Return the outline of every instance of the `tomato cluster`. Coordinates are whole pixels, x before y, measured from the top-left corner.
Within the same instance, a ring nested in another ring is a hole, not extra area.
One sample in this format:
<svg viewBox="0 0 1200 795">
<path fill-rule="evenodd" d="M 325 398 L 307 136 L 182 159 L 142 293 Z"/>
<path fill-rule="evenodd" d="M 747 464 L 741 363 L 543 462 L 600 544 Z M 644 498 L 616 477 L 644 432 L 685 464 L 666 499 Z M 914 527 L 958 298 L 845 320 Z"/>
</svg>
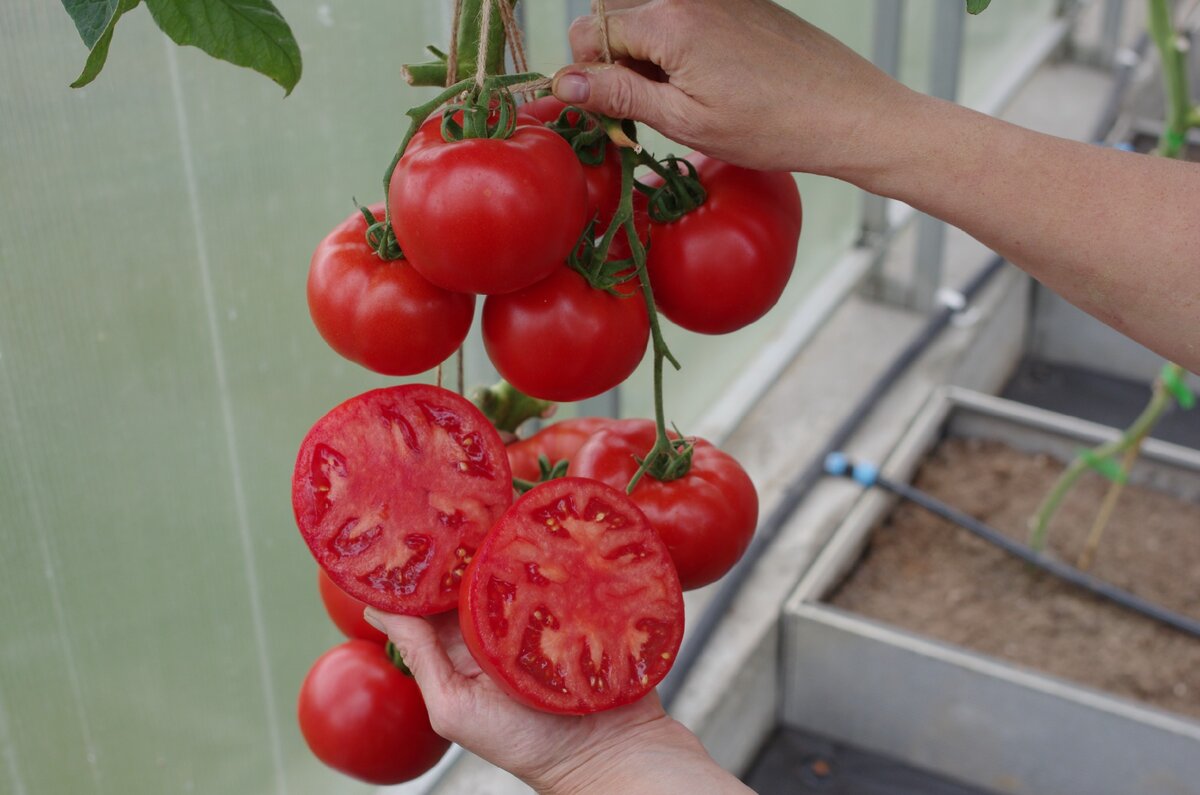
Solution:
<svg viewBox="0 0 1200 795">
<path fill-rule="evenodd" d="M 389 181 L 390 225 L 403 258 L 383 259 L 367 241 L 368 216 L 381 222 L 384 207 L 377 205 L 349 217 L 323 240 L 312 257 L 307 289 L 310 311 L 319 332 L 337 352 L 370 369 L 389 375 L 414 375 L 438 365 L 462 344 L 471 324 L 477 295 L 483 295 L 482 334 L 487 353 L 500 374 L 522 392 L 541 399 L 568 402 L 596 396 L 624 382 L 643 359 L 650 339 L 650 322 L 624 227 L 615 233 L 606 259 L 630 264 L 620 278 L 601 284 L 568 261 L 595 257 L 594 241 L 604 235 L 618 210 L 623 180 L 619 147 L 602 138 L 584 163 L 558 131 L 561 124 L 595 131 L 595 124 L 551 96 L 522 105 L 508 137 L 446 138 L 447 123 L 461 124 L 463 111 L 430 117 L 412 136 Z M 693 154 L 688 159 L 706 194 L 703 204 L 673 220 L 653 220 L 647 196 L 664 190 L 664 176 L 652 172 L 634 195 L 634 219 L 647 256 L 646 269 L 658 310 L 681 327 L 703 333 L 729 333 L 758 319 L 778 301 L 792 271 L 801 225 L 801 201 L 790 174 L 752 171 Z"/>
<path fill-rule="evenodd" d="M 418 688 L 401 670 L 384 634 L 362 621 L 363 607 L 420 616 L 457 610 L 464 640 L 480 667 L 512 697 L 536 709 L 581 715 L 633 702 L 652 690 L 672 666 L 683 635 L 683 591 L 719 580 L 746 551 L 757 521 L 757 494 L 739 463 L 702 439 L 677 439 L 660 421 L 583 418 L 562 421 L 506 446 L 496 428 L 470 400 L 436 386 L 409 384 L 372 390 L 337 405 L 314 424 L 300 446 L 292 478 L 292 507 L 300 533 L 320 567 L 319 590 L 331 618 L 349 639 L 317 660 L 300 688 L 300 727 L 313 752 L 332 768 L 383 785 L 416 777 L 438 761 L 448 744 L 433 732 Z M 650 176 L 634 181 L 635 156 L 606 138 L 600 121 L 547 96 L 515 111 L 482 94 L 417 126 L 388 179 L 388 202 L 353 213 L 320 243 L 309 266 L 308 303 L 318 331 L 338 353 L 372 370 L 399 377 L 435 368 L 463 343 L 481 295 L 483 345 L 499 373 L 521 393 L 546 401 L 579 401 L 625 382 L 653 343 L 657 366 L 666 355 L 656 313 L 699 333 L 728 333 L 758 319 L 778 301 L 792 270 L 801 224 L 801 202 L 791 175 L 754 172 L 697 155 L 661 163 L 639 154 Z M 661 367 L 656 366 L 656 400 L 661 400 Z"/>
</svg>

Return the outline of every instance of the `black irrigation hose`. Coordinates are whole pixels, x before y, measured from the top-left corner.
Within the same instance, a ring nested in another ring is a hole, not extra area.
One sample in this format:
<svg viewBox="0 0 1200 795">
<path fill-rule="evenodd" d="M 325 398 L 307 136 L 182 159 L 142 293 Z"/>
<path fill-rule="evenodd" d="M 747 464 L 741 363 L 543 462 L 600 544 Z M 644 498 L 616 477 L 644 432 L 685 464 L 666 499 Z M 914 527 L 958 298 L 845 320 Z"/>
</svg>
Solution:
<svg viewBox="0 0 1200 795">
<path fill-rule="evenodd" d="M 686 678 L 759 560 L 778 535 L 784 525 L 813 487 L 824 476 L 824 461 L 827 456 L 843 448 L 866 418 L 899 379 L 939 335 L 957 312 L 945 307 L 937 313 L 879 377 L 832 434 L 823 450 L 787 486 L 775 508 L 761 521 L 751 544 L 738 564 L 722 578 L 718 590 L 691 629 L 672 669 L 659 688 L 660 697 L 668 708 L 672 705 Z M 998 254 L 974 276 L 961 292 L 968 304 L 1006 263 Z"/>
<path fill-rule="evenodd" d="M 877 469 L 872 465 L 853 465 L 842 456 L 835 454 L 828 459 L 825 467 L 830 474 L 851 477 L 865 486 L 877 486 L 914 503 L 936 515 L 953 523 L 1021 560 L 1089 592 L 1137 613 L 1200 639 L 1200 620 L 1172 611 L 1135 595 L 1069 565 L 1037 552 L 1027 546 L 1008 537 L 977 519 L 908 484 L 894 481 L 877 475 Z"/>
</svg>

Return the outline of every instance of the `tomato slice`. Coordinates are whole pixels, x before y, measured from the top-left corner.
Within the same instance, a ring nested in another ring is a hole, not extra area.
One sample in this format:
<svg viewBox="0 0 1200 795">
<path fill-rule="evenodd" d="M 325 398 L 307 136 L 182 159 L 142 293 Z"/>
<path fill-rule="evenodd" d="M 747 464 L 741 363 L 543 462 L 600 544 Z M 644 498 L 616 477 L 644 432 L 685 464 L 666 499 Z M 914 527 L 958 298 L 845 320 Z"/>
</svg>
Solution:
<svg viewBox="0 0 1200 795">
<path fill-rule="evenodd" d="M 535 487 L 518 500 L 490 531 L 469 567 L 460 597 L 460 621 L 465 642 L 480 666 L 512 697 L 536 709 L 563 714 L 587 714 L 631 703 L 648 693 L 670 671 L 683 636 L 684 610 L 679 581 L 667 549 L 638 508 L 622 493 L 597 481 L 565 477 Z"/>
<path fill-rule="evenodd" d="M 339 588 L 364 603 L 392 613 L 427 615 L 455 608 L 462 576 L 487 530 L 512 502 L 511 474 L 504 447 L 495 429 L 473 405 L 454 393 L 433 386 L 414 384 L 370 391 L 342 403 L 315 424 L 302 443 L 293 477 L 293 507 L 297 524 L 315 559 Z"/>
</svg>

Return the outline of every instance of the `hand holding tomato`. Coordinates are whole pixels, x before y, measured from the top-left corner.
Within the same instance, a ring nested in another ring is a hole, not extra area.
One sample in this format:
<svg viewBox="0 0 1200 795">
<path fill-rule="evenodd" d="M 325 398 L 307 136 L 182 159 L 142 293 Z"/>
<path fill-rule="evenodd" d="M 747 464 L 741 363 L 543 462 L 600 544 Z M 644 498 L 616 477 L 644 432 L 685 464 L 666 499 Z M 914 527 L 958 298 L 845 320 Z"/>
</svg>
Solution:
<svg viewBox="0 0 1200 795">
<path fill-rule="evenodd" d="M 509 698 L 480 668 L 468 651 L 454 613 L 425 618 L 389 615 L 370 609 L 367 618 L 387 631 L 420 685 L 434 731 L 513 774 L 540 793 L 574 793 L 749 792 L 736 779 L 716 765 L 693 734 L 666 714 L 654 693 L 628 706 L 584 716 L 553 715 L 526 707 Z"/>
</svg>

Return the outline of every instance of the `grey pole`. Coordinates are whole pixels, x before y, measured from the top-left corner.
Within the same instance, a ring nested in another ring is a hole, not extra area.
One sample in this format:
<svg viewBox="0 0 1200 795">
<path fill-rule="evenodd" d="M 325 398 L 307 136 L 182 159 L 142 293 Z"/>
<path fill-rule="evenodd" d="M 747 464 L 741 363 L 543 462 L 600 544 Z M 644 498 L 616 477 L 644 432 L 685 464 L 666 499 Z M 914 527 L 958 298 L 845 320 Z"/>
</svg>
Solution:
<svg viewBox="0 0 1200 795">
<path fill-rule="evenodd" d="M 902 45 L 903 23 L 905 0 L 875 0 L 873 25 L 872 60 L 875 65 L 894 78 L 898 77 Z M 868 193 L 863 195 L 863 217 L 860 244 L 870 246 L 881 240 L 889 232 L 888 213 L 889 201 L 883 197 Z"/>
<path fill-rule="evenodd" d="M 933 43 L 930 79 L 930 95 L 955 102 L 958 97 L 963 50 L 966 10 L 962 0 L 937 0 L 933 28 Z M 943 222 L 923 214 L 918 217 L 915 266 L 912 280 L 909 304 L 912 308 L 925 312 L 931 311 L 935 304 L 935 296 L 941 282 L 945 243 L 946 227 Z"/>
</svg>

